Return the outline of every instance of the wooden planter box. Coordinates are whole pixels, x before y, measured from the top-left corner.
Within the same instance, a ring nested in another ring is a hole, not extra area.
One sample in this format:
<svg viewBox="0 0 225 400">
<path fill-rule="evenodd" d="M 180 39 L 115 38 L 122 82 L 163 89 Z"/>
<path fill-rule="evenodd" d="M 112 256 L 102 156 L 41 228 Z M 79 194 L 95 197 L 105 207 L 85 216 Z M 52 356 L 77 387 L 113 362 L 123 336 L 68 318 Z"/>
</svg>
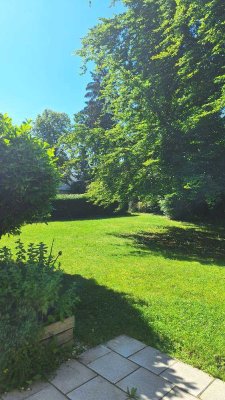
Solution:
<svg viewBox="0 0 225 400">
<path fill-rule="evenodd" d="M 45 327 L 44 330 L 41 340 L 41 342 L 45 342 L 47 343 L 50 339 L 54 338 L 59 347 L 60 346 L 71 345 L 73 342 L 73 333 L 75 324 L 75 320 L 74 316 L 67 318 L 63 321 L 59 321 L 51 324 Z"/>
</svg>

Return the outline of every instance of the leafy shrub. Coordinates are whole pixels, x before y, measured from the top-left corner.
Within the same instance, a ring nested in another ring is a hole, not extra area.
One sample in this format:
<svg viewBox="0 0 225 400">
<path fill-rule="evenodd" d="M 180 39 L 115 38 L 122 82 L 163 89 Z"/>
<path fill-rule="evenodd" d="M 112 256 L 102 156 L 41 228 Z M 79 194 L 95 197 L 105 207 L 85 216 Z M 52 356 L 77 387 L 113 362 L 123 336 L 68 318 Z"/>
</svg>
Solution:
<svg viewBox="0 0 225 400">
<path fill-rule="evenodd" d="M 209 205 L 205 201 L 201 199 L 197 200 L 188 197 L 186 193 L 174 193 L 165 196 L 160 202 L 160 208 L 163 213 L 170 218 L 178 220 L 192 220 L 210 217 L 210 209 Z"/>
<path fill-rule="evenodd" d="M 53 202 L 52 207 L 53 205 L 52 220 L 61 220 L 72 219 L 93 217 L 100 216 L 108 216 L 112 215 L 116 213 L 116 205 L 109 206 L 105 208 L 101 206 L 95 204 L 90 200 L 86 194 L 80 194 L 82 195 L 74 194 L 67 194 L 63 195 L 58 195 L 56 199 Z"/>
<path fill-rule="evenodd" d="M 29 382 L 34 376 L 46 374 L 58 364 L 62 352 L 54 343 L 42 344 L 40 339 L 44 325 L 55 320 L 62 319 L 73 314 L 77 299 L 74 284 L 65 290 L 64 286 L 63 273 L 57 261 L 59 255 L 55 258 L 47 250 L 46 246 L 42 243 L 38 245 L 30 244 L 27 251 L 19 240 L 16 247 L 16 254 L 14 258 L 11 251 L 6 246 L 0 250 L 0 370 L 0 391 L 6 390 L 16 386 L 22 386 Z"/>
<path fill-rule="evenodd" d="M 55 197 L 56 191 L 58 184 L 58 175 L 55 167 L 54 152 L 46 143 L 32 137 L 30 132 L 31 128 L 29 124 L 25 123 L 19 127 L 13 126 L 10 118 L 5 115 L 0 114 L 0 214 L 0 236 L 6 233 L 13 233 L 19 229 L 22 224 L 32 222 L 46 218 L 50 211 L 50 200 Z"/>
</svg>

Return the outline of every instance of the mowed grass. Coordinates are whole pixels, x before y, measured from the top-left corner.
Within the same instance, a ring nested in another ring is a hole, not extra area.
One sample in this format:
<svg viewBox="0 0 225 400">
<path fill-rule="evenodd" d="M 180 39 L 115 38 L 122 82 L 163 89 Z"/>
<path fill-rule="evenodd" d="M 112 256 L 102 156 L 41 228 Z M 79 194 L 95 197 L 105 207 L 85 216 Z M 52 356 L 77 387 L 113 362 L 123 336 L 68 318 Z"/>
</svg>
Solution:
<svg viewBox="0 0 225 400">
<path fill-rule="evenodd" d="M 22 230 L 21 238 L 24 243 L 43 241 L 50 246 L 54 238 L 54 252 L 62 251 L 61 263 L 69 280 L 76 280 L 80 298 L 76 314 L 76 338 L 91 346 L 102 342 L 120 334 L 127 334 L 225 380 L 225 229 L 208 226 L 200 226 L 171 221 L 161 216 L 143 214 L 133 216 L 86 220 L 55 222 L 26 226 Z M 1 245 L 14 245 L 16 238 L 3 237 Z"/>
</svg>

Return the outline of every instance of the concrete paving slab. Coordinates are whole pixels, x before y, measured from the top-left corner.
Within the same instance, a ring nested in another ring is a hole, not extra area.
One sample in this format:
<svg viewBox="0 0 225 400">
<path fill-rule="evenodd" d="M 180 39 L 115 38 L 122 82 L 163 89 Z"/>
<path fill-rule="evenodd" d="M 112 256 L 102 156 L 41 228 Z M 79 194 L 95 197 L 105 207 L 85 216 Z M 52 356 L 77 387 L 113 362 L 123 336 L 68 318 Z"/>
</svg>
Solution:
<svg viewBox="0 0 225 400">
<path fill-rule="evenodd" d="M 112 351 L 108 347 L 101 345 L 100 345 L 96 347 L 88 350 L 81 354 L 79 358 L 80 361 L 86 365 L 94 361 L 104 355 Z"/>
<path fill-rule="evenodd" d="M 129 388 L 130 389 L 133 387 L 137 389 L 137 393 L 140 397 L 140 399 L 147 400 L 157 400 L 162 399 L 164 395 L 168 393 L 172 388 L 173 384 L 143 368 L 139 368 L 139 369 L 128 376 L 116 384 L 119 387 L 125 391 Z"/>
<path fill-rule="evenodd" d="M 182 362 L 176 362 L 172 367 L 167 369 L 160 375 L 182 389 L 186 390 L 189 393 L 195 396 L 197 396 L 213 381 L 212 377 L 196 368 L 190 366 Z"/>
<path fill-rule="evenodd" d="M 195 397 L 180 389 L 176 388 L 173 388 L 164 398 L 163 396 L 163 400 L 197 400 L 197 397 Z"/>
<path fill-rule="evenodd" d="M 89 364 L 88 366 L 96 372 L 108 380 L 113 383 L 115 383 L 134 371 L 138 368 L 138 366 L 132 362 L 128 360 L 116 353 L 112 352 L 109 353 L 104 356 Z"/>
<path fill-rule="evenodd" d="M 71 391 L 81 385 L 85 383 L 96 376 L 96 374 L 91 370 L 77 361 L 71 361 L 73 362 L 66 363 L 61 366 L 58 370 L 55 376 L 51 381 L 51 383 L 63 393 L 67 393 Z"/>
<path fill-rule="evenodd" d="M 42 390 L 28 398 L 30 400 L 66 400 L 66 396 L 65 396 L 61 393 L 55 388 L 51 385 L 50 384 Z"/>
<path fill-rule="evenodd" d="M 73 391 L 66 395 L 72 400 L 126 400 L 127 397 L 125 393 L 115 386 L 104 379 L 102 377 L 98 376 L 87 383 L 81 386 Z"/>
<path fill-rule="evenodd" d="M 111 340 L 106 343 L 106 346 L 120 354 L 125 357 L 129 357 L 130 356 L 136 352 L 142 349 L 147 346 L 145 344 L 137 340 L 132 338 L 125 335 L 121 335 Z"/>
<path fill-rule="evenodd" d="M 146 347 L 128 358 L 130 360 L 145 368 L 158 375 L 163 372 L 167 368 L 172 366 L 177 360 L 173 359 L 170 357 L 151 347 Z"/>
<path fill-rule="evenodd" d="M 225 398 L 225 382 L 222 381 L 218 379 L 215 379 L 206 389 L 200 396 L 200 399 L 205 400 L 224 400 Z"/>
</svg>

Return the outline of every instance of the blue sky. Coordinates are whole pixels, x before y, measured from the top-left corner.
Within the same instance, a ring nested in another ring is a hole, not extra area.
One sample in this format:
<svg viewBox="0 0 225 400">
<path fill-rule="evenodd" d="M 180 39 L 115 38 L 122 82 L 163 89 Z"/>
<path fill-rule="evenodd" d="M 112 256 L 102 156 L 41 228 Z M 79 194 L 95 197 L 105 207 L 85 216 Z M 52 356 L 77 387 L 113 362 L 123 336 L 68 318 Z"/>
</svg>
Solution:
<svg viewBox="0 0 225 400">
<path fill-rule="evenodd" d="M 118 12 L 122 12 L 122 5 L 118 3 L 115 7 L 109 8 L 110 0 L 92 0 L 92 7 L 88 6 L 89 0 L 1 0 L 0 31 L 0 112 L 9 114 L 15 123 L 20 123 L 27 118 L 34 118 L 46 108 L 67 113 L 71 116 L 76 112 L 82 109 L 84 102 L 85 87 L 89 80 L 89 76 L 80 76 L 81 59 L 77 56 L 72 53 L 81 46 L 81 38 L 87 33 L 89 28 L 95 25 L 100 17 L 109 17 Z"/>
</svg>

